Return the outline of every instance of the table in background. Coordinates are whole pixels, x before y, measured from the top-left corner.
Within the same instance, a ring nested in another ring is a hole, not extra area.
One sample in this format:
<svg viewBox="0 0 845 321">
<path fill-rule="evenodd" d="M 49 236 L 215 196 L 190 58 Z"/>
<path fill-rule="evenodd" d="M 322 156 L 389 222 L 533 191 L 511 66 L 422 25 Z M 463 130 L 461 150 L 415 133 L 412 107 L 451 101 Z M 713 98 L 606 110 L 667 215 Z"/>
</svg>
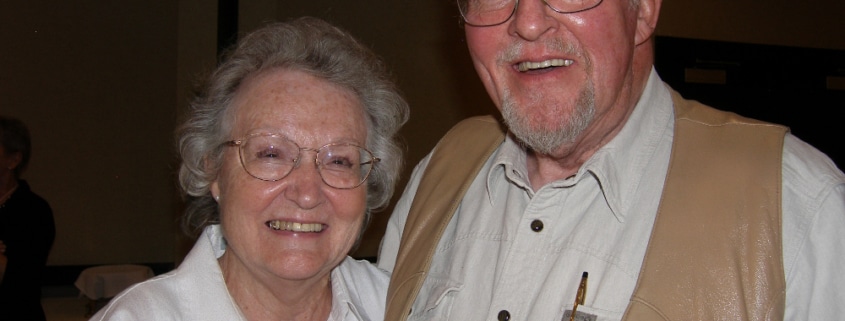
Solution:
<svg viewBox="0 0 845 321">
<path fill-rule="evenodd" d="M 153 277 L 154 273 L 150 267 L 142 265 L 126 264 L 119 265 L 104 265 L 87 268 L 81 272 L 74 284 L 80 290 L 80 294 L 83 295 L 89 299 L 88 310 L 88 316 L 93 315 L 97 301 L 111 298 L 130 286 L 137 283 Z"/>
</svg>

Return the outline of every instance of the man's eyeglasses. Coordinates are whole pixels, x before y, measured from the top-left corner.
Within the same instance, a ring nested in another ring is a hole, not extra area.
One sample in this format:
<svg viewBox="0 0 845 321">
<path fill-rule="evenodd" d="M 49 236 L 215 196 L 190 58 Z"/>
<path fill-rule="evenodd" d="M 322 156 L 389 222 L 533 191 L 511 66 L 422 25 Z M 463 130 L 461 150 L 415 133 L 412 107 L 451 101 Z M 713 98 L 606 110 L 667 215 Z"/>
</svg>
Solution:
<svg viewBox="0 0 845 321">
<path fill-rule="evenodd" d="M 341 189 L 350 189 L 361 185 L 371 173 L 375 164 L 381 160 L 375 157 L 368 149 L 352 144 L 339 143 L 325 145 L 317 149 L 307 148 L 302 148 L 292 141 L 279 134 L 259 133 L 248 135 L 241 139 L 224 142 L 224 146 L 239 146 L 239 157 L 244 170 L 253 177 L 266 181 L 278 181 L 290 174 L 295 167 L 299 166 L 302 156 L 302 151 L 311 151 L 316 152 L 315 163 L 323 182 L 334 188 Z"/>
<path fill-rule="evenodd" d="M 502 24 L 511 18 L 516 11 L 518 6 L 519 0 L 456 0 L 461 14 L 466 24 L 473 26 L 480 27 L 492 26 Z M 556 13 L 566 14 L 581 12 L 597 7 L 604 0 L 541 0 Z"/>
</svg>

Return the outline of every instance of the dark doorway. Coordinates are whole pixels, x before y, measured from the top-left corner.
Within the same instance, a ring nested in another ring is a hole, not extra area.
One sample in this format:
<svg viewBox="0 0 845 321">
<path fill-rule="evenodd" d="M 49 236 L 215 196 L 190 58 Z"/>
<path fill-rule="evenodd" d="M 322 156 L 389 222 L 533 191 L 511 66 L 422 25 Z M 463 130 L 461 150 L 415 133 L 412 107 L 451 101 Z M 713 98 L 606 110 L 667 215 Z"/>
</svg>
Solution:
<svg viewBox="0 0 845 321">
<path fill-rule="evenodd" d="M 793 134 L 829 155 L 840 169 L 845 168 L 845 158 L 842 140 L 845 136 L 845 74 L 845 51 L 736 43 L 665 37 L 657 37 L 655 66 L 662 79 L 686 97 L 720 109 L 732 111 L 744 116 L 789 126 Z"/>
</svg>

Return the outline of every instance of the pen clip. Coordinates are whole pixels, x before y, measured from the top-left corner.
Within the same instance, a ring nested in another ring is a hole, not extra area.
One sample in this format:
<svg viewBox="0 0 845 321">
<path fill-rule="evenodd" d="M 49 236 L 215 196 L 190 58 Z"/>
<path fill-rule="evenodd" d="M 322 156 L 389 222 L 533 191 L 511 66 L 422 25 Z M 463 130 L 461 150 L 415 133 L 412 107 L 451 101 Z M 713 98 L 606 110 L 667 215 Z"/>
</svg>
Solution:
<svg viewBox="0 0 845 321">
<path fill-rule="evenodd" d="M 584 271 L 582 274 L 581 282 L 580 282 L 576 296 L 576 302 L 575 300 L 576 305 L 578 304 L 583 305 L 585 304 L 585 300 L 587 288 L 587 284 L 588 272 Z"/>
<path fill-rule="evenodd" d="M 588 272 L 584 271 L 582 274 L 581 280 L 578 288 L 576 294 L 575 302 L 569 319 L 570 321 L 574 321 L 578 305 L 584 305 L 586 296 L 587 284 Z"/>
</svg>

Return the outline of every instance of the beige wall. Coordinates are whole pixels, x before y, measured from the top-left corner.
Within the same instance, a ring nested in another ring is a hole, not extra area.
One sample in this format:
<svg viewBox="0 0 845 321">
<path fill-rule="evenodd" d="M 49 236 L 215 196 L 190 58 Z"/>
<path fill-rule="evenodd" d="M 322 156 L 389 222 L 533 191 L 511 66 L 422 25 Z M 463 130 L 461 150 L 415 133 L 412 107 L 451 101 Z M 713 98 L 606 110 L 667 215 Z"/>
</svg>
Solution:
<svg viewBox="0 0 845 321">
<path fill-rule="evenodd" d="M 191 84 L 197 74 L 214 66 L 216 45 L 216 1 L 186 0 L 173 1 L 97 0 L 66 2 L 29 1 L 0 1 L 0 113 L 19 117 L 31 126 L 35 148 L 31 167 L 25 177 L 53 206 L 57 223 L 57 238 L 49 265 L 76 265 L 133 262 L 178 262 L 187 246 L 175 230 L 181 205 L 175 188 L 172 132 L 177 116 L 189 98 Z M 382 55 L 391 66 L 412 108 L 412 119 L 402 132 L 409 147 L 406 174 L 452 124 L 470 115 L 495 112 L 471 68 L 454 8 L 450 1 L 302 1 L 240 0 L 240 30 L 252 30 L 264 21 L 303 15 L 319 16 L 345 27 Z M 790 3 L 743 0 L 666 1 L 658 31 L 659 35 L 845 50 L 845 2 L 839 0 Z M 377 215 L 358 255 L 374 256 L 387 213 Z"/>
</svg>

